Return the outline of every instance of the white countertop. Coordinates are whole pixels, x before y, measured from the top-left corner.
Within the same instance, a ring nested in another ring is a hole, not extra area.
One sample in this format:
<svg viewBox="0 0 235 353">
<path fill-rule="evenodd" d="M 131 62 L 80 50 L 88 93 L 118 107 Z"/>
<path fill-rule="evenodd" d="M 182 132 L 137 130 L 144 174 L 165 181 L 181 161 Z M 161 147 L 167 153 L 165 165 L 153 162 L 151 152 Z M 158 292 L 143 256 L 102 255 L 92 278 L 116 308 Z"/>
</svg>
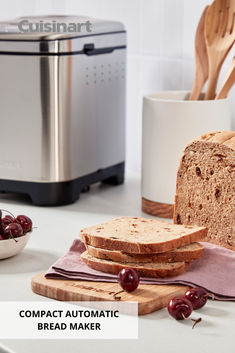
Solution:
<svg viewBox="0 0 235 353">
<path fill-rule="evenodd" d="M 20 196 L 0 194 L 0 208 L 8 209 L 15 214 L 25 214 L 32 218 L 34 225 L 38 227 L 33 233 L 29 243 L 23 252 L 17 256 L 0 262 L 0 301 L 19 300 L 25 301 L 36 300 L 50 300 L 32 293 L 30 286 L 30 280 L 36 274 L 45 270 L 60 256 L 65 253 L 70 246 L 74 238 L 78 236 L 80 228 L 107 220 L 109 218 L 120 216 L 143 216 L 141 209 L 140 182 L 137 176 L 130 174 L 124 185 L 116 187 L 101 185 L 96 185 L 92 187 L 89 193 L 81 194 L 80 200 L 73 205 L 51 208 L 41 208 L 32 206 L 26 198 Z M 2 343 L 16 353 L 61 353 L 66 351 L 70 353 L 77 352 L 101 353 L 130 352 L 141 353 L 151 351 L 157 352 L 204 353 L 231 352 L 235 351 L 235 303 L 209 301 L 205 307 L 195 313 L 195 317 L 201 316 L 203 320 L 193 331 L 191 327 L 191 321 L 179 322 L 169 317 L 167 310 L 163 309 L 154 313 L 139 317 L 139 340 L 88 340 L 68 340 L 64 341 L 46 340 L 19 340 L 3 341 Z"/>
</svg>

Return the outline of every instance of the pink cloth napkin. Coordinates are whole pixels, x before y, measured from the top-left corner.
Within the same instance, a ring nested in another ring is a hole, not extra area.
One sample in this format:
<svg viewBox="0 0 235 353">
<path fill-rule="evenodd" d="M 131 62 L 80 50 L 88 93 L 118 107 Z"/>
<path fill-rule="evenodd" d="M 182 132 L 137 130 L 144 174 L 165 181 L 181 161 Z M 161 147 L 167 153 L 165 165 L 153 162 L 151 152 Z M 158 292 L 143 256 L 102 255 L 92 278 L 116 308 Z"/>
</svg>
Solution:
<svg viewBox="0 0 235 353">
<path fill-rule="evenodd" d="M 213 293 L 217 300 L 235 301 L 235 252 L 209 243 L 202 243 L 205 249 L 203 258 L 195 261 L 191 263 L 186 272 L 181 275 L 174 277 L 161 279 L 153 278 L 141 278 L 141 284 L 182 284 L 192 286 L 199 286 L 205 288 L 209 293 Z M 80 256 L 85 250 L 85 246 L 79 239 L 75 239 L 70 249 L 64 256 L 57 260 L 55 264 L 51 266 L 45 276 L 47 278 L 62 279 L 95 281 L 108 282 L 117 282 L 117 275 L 110 274 L 94 270 L 88 267 L 82 260 Z"/>
</svg>

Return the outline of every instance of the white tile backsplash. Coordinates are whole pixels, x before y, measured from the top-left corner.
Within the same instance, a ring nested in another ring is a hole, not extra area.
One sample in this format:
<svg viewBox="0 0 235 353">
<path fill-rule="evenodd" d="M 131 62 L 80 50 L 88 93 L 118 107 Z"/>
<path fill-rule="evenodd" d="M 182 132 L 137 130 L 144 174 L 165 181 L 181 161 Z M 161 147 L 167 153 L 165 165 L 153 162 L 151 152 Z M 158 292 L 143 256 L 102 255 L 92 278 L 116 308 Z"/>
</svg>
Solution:
<svg viewBox="0 0 235 353">
<path fill-rule="evenodd" d="M 142 1 L 142 15 L 141 24 L 142 28 L 141 45 L 142 54 L 161 56 L 163 55 L 163 44 L 164 38 L 162 34 L 164 30 L 164 0 L 150 0 L 146 1 Z"/>
<path fill-rule="evenodd" d="M 142 121 L 141 123 L 142 99 L 142 63 L 140 55 L 129 55 L 127 63 L 127 111 L 126 134 L 127 143 L 126 150 L 127 164 L 127 168 L 133 170 L 139 170 L 140 165 L 141 147 Z"/>
<path fill-rule="evenodd" d="M 167 58 L 169 57 L 174 58 L 181 58 L 183 53 L 183 41 L 182 41 L 184 30 L 183 22 L 184 16 L 184 0 L 178 0 L 176 1 L 172 0 L 164 0 L 164 14 L 163 12 L 164 23 L 162 35 L 163 39 L 163 56 Z"/>
<path fill-rule="evenodd" d="M 0 2 L 0 20 L 26 15 L 53 14 L 71 14 L 86 15 L 94 17 L 112 19 L 121 21 L 125 24 L 128 35 L 128 55 L 127 94 L 127 168 L 140 172 L 141 160 L 141 142 L 142 98 L 143 94 L 164 90 L 178 89 L 191 90 L 194 73 L 194 39 L 196 27 L 204 7 L 212 1 L 208 0 L 91 0 L 9 0 Z M 219 86 L 235 53 L 232 49 L 229 57 L 225 63 L 220 76 Z M 235 116 L 235 87 L 230 94 Z M 235 127 L 235 117 L 233 122 L 233 130 Z"/>
<path fill-rule="evenodd" d="M 162 60 L 160 64 L 160 68 L 162 85 L 161 90 L 182 90 L 183 88 L 182 66 L 182 60 L 172 59 L 168 59 L 166 60 Z"/>
<path fill-rule="evenodd" d="M 186 90 L 190 90 L 192 86 L 192 84 L 194 77 L 194 69 L 195 71 L 194 63 L 193 59 L 183 59 L 182 62 L 182 88 Z"/>
<path fill-rule="evenodd" d="M 191 60 L 194 56 L 194 40 L 197 27 L 199 20 L 204 9 L 210 2 L 211 1 L 205 0 L 199 0 L 195 1 L 191 0 L 185 0 L 184 3 L 184 10 L 183 25 L 184 29 L 183 34 L 183 57 L 186 58 L 191 58 Z"/>
<path fill-rule="evenodd" d="M 142 94 L 147 94 L 156 92 L 162 89 L 162 77 L 160 69 L 161 69 L 161 59 L 157 58 L 154 56 L 143 56 L 141 59 L 141 86 Z"/>
</svg>

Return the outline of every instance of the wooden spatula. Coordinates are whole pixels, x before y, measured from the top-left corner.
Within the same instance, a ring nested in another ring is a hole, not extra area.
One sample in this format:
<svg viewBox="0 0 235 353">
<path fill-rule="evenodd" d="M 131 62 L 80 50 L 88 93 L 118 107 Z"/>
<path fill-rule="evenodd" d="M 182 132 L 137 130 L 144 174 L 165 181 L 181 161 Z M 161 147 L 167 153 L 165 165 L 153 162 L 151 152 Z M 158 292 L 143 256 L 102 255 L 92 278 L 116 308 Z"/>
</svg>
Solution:
<svg viewBox="0 0 235 353">
<path fill-rule="evenodd" d="M 208 78 L 209 68 L 207 51 L 205 38 L 204 33 L 206 13 L 208 8 L 208 6 L 207 5 L 201 16 L 197 29 L 195 39 L 195 68 L 194 81 L 192 90 L 191 94 L 189 98 L 191 100 L 198 100 L 199 97 L 203 87 Z"/>
<path fill-rule="evenodd" d="M 223 63 L 229 51 L 234 43 L 235 39 L 235 0 L 215 0 L 208 9 L 206 14 L 205 27 L 205 34 L 206 42 L 209 64 L 209 68 L 208 87 L 206 92 L 205 99 L 214 99 L 215 97 L 217 83 L 220 70 Z"/>
<path fill-rule="evenodd" d="M 228 93 L 234 84 L 235 82 L 235 57 L 234 57 L 231 65 L 228 71 L 224 81 L 216 97 L 216 99 L 222 99 L 227 97 Z"/>
</svg>

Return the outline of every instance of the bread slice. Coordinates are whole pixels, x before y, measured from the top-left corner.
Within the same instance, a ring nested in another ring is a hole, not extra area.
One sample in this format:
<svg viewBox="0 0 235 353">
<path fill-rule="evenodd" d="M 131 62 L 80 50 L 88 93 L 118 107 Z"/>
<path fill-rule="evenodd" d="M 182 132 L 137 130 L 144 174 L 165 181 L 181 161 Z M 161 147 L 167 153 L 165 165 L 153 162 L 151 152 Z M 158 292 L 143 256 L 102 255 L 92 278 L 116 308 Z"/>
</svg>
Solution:
<svg viewBox="0 0 235 353">
<path fill-rule="evenodd" d="M 86 250 L 81 256 L 82 260 L 90 267 L 96 270 L 108 273 L 117 274 L 124 268 L 129 268 L 129 267 L 133 268 L 137 270 L 140 276 L 145 277 L 155 277 L 153 278 L 162 277 L 160 278 L 167 277 L 175 276 L 182 274 L 186 270 L 187 266 L 184 262 L 164 263 L 120 263 L 107 260 L 98 259 L 89 255 Z"/>
<path fill-rule="evenodd" d="M 158 253 L 170 251 L 179 247 L 189 244 L 193 242 L 202 240 L 207 235 L 207 229 L 204 227 L 200 227 L 177 225 L 170 224 L 162 221 L 137 217 L 123 217 L 111 220 L 99 225 L 89 227 L 81 230 L 80 235 L 84 242 L 88 245 L 100 248 L 112 250 L 119 250 L 128 253 L 141 253 L 145 254 L 150 253 Z"/>
<path fill-rule="evenodd" d="M 190 262 L 197 259 L 201 258 L 203 255 L 203 251 L 204 249 L 202 245 L 198 243 L 193 243 L 188 245 L 187 245 L 171 251 L 163 253 L 155 254 L 130 254 L 116 250 L 110 250 L 98 248 L 88 245 L 86 245 L 87 249 L 89 255 L 101 259 L 110 260 L 119 262 L 123 262 L 130 263 L 128 262 L 143 263 L 156 262 L 158 263 L 163 262 L 161 263 L 170 262 Z"/>
<path fill-rule="evenodd" d="M 204 226 L 208 227 L 208 235 L 205 240 L 225 247 L 235 251 L 235 131 L 227 132 L 215 132 L 204 135 L 194 141 L 187 146 L 182 157 L 178 171 L 175 200 L 174 223 L 180 224 Z"/>
</svg>

